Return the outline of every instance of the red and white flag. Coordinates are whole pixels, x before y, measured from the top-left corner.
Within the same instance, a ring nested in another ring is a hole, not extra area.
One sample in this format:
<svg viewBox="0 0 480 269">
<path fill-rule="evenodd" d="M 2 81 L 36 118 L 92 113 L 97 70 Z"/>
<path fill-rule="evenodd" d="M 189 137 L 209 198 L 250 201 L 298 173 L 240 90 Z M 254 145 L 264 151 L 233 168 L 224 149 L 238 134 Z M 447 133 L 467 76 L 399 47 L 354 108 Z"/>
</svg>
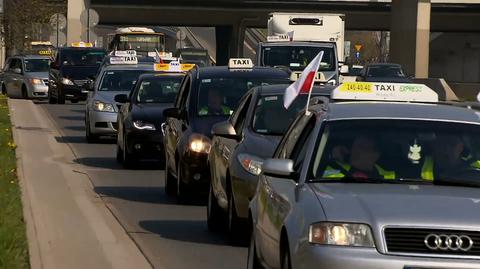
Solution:
<svg viewBox="0 0 480 269">
<path fill-rule="evenodd" d="M 315 77 L 318 71 L 324 53 L 322 50 L 309 64 L 304 70 L 298 80 L 289 86 L 286 90 L 284 97 L 284 106 L 287 110 L 299 94 L 309 94 L 313 87 L 314 81 L 315 81 Z"/>
</svg>

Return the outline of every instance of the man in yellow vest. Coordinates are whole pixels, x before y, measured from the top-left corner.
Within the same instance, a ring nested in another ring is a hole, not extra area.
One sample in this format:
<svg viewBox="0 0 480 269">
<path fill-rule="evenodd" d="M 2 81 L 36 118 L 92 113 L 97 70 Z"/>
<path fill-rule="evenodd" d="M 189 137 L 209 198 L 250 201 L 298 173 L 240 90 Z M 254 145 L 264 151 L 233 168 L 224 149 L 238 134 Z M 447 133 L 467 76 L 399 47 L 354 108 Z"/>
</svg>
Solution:
<svg viewBox="0 0 480 269">
<path fill-rule="evenodd" d="M 208 92 L 208 104 L 200 108 L 199 113 L 200 116 L 211 115 L 230 115 L 232 110 L 228 107 L 224 105 L 224 97 L 220 89 L 215 88 L 211 88 Z"/>
<path fill-rule="evenodd" d="M 333 153 L 335 161 L 326 167 L 323 178 L 336 179 L 341 179 L 347 177 L 351 177 L 361 179 L 395 179 L 395 172 L 386 170 L 379 165 L 377 163 L 381 155 L 381 152 L 375 139 L 366 134 L 358 134 L 355 138 L 349 151 L 345 147 L 341 146 L 334 148 Z M 349 155 L 348 162 L 347 161 L 344 155 L 346 153 Z"/>
<path fill-rule="evenodd" d="M 462 155 L 465 151 L 465 145 L 460 136 L 454 135 L 439 135 L 431 146 L 432 150 L 432 154 L 428 155 L 424 158 L 421 173 L 421 178 L 425 180 L 432 181 L 440 175 L 454 175 L 457 173 L 471 169 L 480 169 L 480 161 L 474 159 L 473 156 L 464 157 Z"/>
</svg>

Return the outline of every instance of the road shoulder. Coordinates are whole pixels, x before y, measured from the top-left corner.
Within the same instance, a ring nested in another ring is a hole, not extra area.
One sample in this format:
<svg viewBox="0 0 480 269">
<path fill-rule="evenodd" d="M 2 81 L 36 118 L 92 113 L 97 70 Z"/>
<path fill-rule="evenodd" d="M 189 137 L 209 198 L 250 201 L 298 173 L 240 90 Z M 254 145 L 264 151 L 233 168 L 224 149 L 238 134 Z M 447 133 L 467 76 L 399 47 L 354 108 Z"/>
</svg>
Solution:
<svg viewBox="0 0 480 269">
<path fill-rule="evenodd" d="M 39 106 L 30 101 L 20 100 L 9 100 L 9 104 L 14 138 L 17 145 L 17 163 L 19 178 L 22 190 L 22 195 L 29 245 L 31 268 L 151 268 L 151 266 L 131 239 L 126 233 L 98 195 L 92 191 L 92 186 L 87 175 L 82 172 L 81 166 L 73 161 L 75 157 L 67 144 L 61 141 L 61 135 L 45 111 Z"/>
</svg>

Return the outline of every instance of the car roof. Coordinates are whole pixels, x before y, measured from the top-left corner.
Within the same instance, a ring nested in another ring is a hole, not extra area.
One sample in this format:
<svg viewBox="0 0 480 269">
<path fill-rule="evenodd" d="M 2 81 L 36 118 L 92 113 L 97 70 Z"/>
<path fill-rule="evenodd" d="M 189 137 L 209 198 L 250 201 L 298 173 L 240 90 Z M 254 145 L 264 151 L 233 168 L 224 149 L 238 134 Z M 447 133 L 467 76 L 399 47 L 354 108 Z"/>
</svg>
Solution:
<svg viewBox="0 0 480 269">
<path fill-rule="evenodd" d="M 286 88 L 290 86 L 290 84 L 275 84 L 277 85 L 273 85 L 261 86 L 257 87 L 257 94 L 261 96 L 279 94 L 284 94 L 286 89 Z M 331 93 L 335 88 L 334 86 L 314 86 L 312 90 L 312 92 L 321 94 L 330 95 Z"/>
<path fill-rule="evenodd" d="M 230 69 L 226 66 L 214 66 L 210 67 L 202 67 L 193 69 L 193 70 L 199 78 L 212 78 L 235 77 L 240 77 L 238 78 L 247 77 L 258 77 L 265 78 L 263 77 L 282 78 L 289 78 L 289 74 L 285 71 L 277 68 L 256 66 L 250 69 Z"/>
<path fill-rule="evenodd" d="M 443 104 L 411 103 L 393 102 L 360 102 L 344 102 L 330 103 L 328 106 L 328 120 L 363 119 L 380 119 L 399 120 L 403 119 L 437 121 L 459 122 L 480 125 L 480 112 L 476 110 L 458 106 Z"/>
<path fill-rule="evenodd" d="M 153 64 L 135 64 L 137 65 L 131 64 L 123 64 L 121 65 L 105 65 L 102 69 L 106 71 L 111 70 L 152 70 L 153 72 Z"/>
<path fill-rule="evenodd" d="M 264 42 L 260 43 L 263 45 L 274 46 L 309 46 L 316 47 L 325 46 L 331 48 L 333 48 L 335 43 L 331 42 L 327 42 L 309 41 L 293 41 L 289 42 Z"/>
</svg>

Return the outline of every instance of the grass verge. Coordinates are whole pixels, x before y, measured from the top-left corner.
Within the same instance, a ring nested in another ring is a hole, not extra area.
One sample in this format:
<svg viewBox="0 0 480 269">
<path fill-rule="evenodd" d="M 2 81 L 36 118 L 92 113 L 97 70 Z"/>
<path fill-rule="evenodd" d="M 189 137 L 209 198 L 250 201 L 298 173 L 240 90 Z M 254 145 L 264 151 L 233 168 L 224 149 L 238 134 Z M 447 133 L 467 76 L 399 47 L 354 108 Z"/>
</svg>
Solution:
<svg viewBox="0 0 480 269">
<path fill-rule="evenodd" d="M 0 95 L 0 268 L 29 268 L 28 247 L 25 224 L 23 217 L 20 186 L 19 187 L 16 171 L 16 161 L 15 150 L 16 146 L 13 142 L 7 99 L 4 95 Z"/>
</svg>

